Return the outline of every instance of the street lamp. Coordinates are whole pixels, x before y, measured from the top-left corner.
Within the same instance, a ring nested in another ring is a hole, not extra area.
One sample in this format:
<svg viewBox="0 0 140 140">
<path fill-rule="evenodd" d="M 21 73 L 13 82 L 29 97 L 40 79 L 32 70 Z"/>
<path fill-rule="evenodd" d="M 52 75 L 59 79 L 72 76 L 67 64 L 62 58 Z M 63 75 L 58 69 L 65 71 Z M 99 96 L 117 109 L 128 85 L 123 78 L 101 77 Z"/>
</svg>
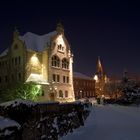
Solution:
<svg viewBox="0 0 140 140">
<path fill-rule="evenodd" d="M 80 96 L 82 99 L 82 90 L 80 90 Z"/>
</svg>

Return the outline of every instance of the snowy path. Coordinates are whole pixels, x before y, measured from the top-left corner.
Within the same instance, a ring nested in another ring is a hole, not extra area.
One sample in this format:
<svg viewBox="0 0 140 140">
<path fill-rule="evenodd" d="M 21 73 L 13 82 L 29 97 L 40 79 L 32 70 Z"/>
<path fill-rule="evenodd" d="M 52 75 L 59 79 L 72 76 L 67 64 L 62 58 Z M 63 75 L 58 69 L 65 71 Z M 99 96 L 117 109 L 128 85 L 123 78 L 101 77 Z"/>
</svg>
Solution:
<svg viewBox="0 0 140 140">
<path fill-rule="evenodd" d="M 61 140 L 140 140 L 140 106 L 139 108 L 135 107 L 128 107 L 118 106 L 109 105 L 105 106 L 101 106 L 93 107 L 92 111 L 86 122 L 85 126 L 78 129 L 73 133 L 61 138 Z"/>
</svg>

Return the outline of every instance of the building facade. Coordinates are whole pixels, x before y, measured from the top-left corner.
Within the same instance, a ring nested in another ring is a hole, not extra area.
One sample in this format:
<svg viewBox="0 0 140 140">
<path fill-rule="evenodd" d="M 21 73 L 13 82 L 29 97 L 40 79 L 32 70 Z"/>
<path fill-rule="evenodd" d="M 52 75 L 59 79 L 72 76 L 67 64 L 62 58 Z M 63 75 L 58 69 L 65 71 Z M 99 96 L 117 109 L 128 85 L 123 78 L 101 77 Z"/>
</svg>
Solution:
<svg viewBox="0 0 140 140">
<path fill-rule="evenodd" d="M 64 102 L 67 101 L 67 102 L 75 100 L 73 86 L 73 54 L 71 53 L 71 49 L 69 44 L 66 38 L 64 33 L 64 29 L 61 23 L 58 23 L 55 31 L 49 33 L 44 35 L 39 35 L 29 32 L 25 33 L 22 37 L 19 33 L 18 30 L 15 30 L 13 36 L 13 41 L 11 47 L 7 48 L 0 56 L 0 86 L 3 87 L 14 85 L 17 83 L 22 82 L 22 83 L 31 81 L 39 84 L 42 85 L 42 89 L 44 93 L 44 97 L 42 97 L 42 100 L 46 101 L 47 100 Z"/>
<path fill-rule="evenodd" d="M 95 81 L 91 78 L 83 74 L 76 72 L 75 71 L 73 77 L 74 83 L 73 81 L 74 85 L 74 89 L 75 97 L 76 99 L 85 98 L 90 98 L 95 96 Z"/>
</svg>

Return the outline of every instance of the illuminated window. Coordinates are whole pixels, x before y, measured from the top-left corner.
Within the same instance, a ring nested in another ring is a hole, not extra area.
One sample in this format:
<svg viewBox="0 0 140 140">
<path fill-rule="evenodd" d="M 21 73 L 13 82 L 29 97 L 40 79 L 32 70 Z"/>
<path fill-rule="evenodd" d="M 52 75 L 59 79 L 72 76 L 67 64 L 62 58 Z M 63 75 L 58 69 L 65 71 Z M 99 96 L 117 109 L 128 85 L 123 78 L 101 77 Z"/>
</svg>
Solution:
<svg viewBox="0 0 140 140">
<path fill-rule="evenodd" d="M 59 56 L 58 58 L 55 54 L 52 58 L 52 66 L 56 67 L 60 67 L 60 61 Z"/>
<path fill-rule="evenodd" d="M 69 62 L 65 57 L 62 61 L 62 68 L 67 69 L 69 69 Z"/>
<path fill-rule="evenodd" d="M 59 97 L 63 98 L 63 94 L 62 90 L 59 90 Z"/>
<path fill-rule="evenodd" d="M 66 89 L 65 94 L 66 99 L 68 96 L 68 91 Z"/>
</svg>

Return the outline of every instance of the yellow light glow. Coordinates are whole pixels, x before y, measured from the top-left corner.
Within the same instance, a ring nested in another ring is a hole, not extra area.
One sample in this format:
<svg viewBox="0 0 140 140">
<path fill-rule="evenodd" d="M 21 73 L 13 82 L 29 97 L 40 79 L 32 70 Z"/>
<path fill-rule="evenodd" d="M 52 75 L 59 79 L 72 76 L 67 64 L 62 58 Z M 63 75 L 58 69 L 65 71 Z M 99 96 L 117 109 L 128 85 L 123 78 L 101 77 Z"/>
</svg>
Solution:
<svg viewBox="0 0 140 140">
<path fill-rule="evenodd" d="M 36 66 L 40 64 L 38 57 L 37 57 L 35 53 L 31 58 L 31 65 Z"/>
<path fill-rule="evenodd" d="M 97 83 L 98 81 L 98 76 L 96 75 L 95 74 L 94 79 Z"/>
<path fill-rule="evenodd" d="M 63 47 L 65 43 L 64 42 L 62 35 L 59 35 L 56 41 L 57 41 L 57 44 L 61 44 Z"/>
</svg>

